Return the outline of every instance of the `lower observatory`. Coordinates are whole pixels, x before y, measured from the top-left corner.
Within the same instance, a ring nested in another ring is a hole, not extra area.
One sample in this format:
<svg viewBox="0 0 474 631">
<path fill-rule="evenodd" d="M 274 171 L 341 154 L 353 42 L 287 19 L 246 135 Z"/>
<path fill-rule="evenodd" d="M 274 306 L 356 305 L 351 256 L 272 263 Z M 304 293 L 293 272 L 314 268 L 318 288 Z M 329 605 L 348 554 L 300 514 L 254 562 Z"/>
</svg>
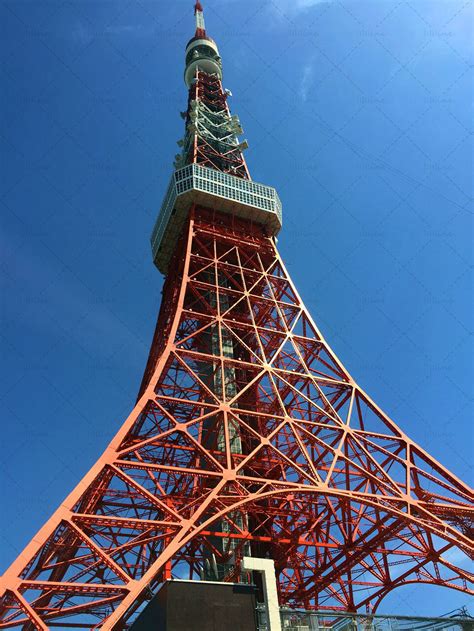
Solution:
<svg viewBox="0 0 474 631">
<path fill-rule="evenodd" d="M 97 462 L 1 578 L 0 629 L 173 629 L 174 611 L 186 609 L 189 630 L 208 602 L 221 602 L 228 629 L 251 629 L 248 599 L 265 601 L 268 630 L 281 629 L 275 615 L 278 606 L 325 612 L 375 612 L 390 590 L 407 583 L 430 583 L 472 594 L 472 575 L 454 560 L 473 555 L 473 491 L 414 442 L 360 388 L 330 348 L 305 307 L 276 249 L 276 236 L 282 227 L 282 206 L 275 188 L 252 181 L 242 152 L 247 148 L 239 118 L 228 110 L 229 91 L 222 87 L 222 64 L 217 44 L 207 35 L 200 1 L 195 4 L 196 32 L 186 46 L 184 79 L 188 90 L 185 131 L 151 240 L 154 262 L 165 278 L 161 309 L 136 405 Z"/>
</svg>

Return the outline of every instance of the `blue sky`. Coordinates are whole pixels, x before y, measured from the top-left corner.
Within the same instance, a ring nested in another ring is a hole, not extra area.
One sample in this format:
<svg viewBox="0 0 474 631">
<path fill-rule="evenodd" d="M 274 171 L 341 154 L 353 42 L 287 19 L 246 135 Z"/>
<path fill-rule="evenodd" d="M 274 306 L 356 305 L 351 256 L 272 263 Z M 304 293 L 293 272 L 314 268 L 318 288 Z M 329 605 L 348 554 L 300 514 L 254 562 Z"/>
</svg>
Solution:
<svg viewBox="0 0 474 631">
<path fill-rule="evenodd" d="M 207 30 L 218 42 L 224 64 L 224 84 L 234 92 L 230 107 L 240 116 L 250 147 L 246 155 L 253 179 L 277 187 L 285 209 L 279 248 L 300 293 L 332 347 L 362 386 L 411 436 L 461 478 L 472 482 L 473 282 L 472 170 L 473 60 L 472 5 L 463 1 L 370 1 L 316 2 L 308 0 L 235 1 L 205 0 Z M 149 239 L 184 128 L 179 113 L 187 105 L 183 79 L 183 47 L 193 32 L 192 1 L 157 2 L 114 0 L 87 2 L 3 0 L 1 4 L 2 89 L 2 282 L 2 385 L 0 390 L 3 425 L 0 465 L 2 484 L 1 571 L 10 563 L 100 454 L 134 403 L 159 307 L 162 278 L 151 262 Z M 440 614 L 468 603 L 468 597 L 450 590 L 413 586 L 394 591 L 385 601 L 384 612 Z"/>
</svg>

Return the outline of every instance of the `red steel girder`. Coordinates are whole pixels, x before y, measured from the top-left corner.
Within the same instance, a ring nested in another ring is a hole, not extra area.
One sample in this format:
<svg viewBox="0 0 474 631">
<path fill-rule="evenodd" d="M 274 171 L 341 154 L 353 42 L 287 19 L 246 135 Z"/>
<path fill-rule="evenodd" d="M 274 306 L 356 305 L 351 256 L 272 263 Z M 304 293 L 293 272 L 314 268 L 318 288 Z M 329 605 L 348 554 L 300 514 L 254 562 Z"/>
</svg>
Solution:
<svg viewBox="0 0 474 631">
<path fill-rule="evenodd" d="M 375 609 L 389 590 L 414 581 L 434 583 L 471 593 L 469 573 L 455 560 L 472 553 L 473 492 L 414 442 L 362 391 L 326 343 L 301 301 L 270 238 L 258 227 L 196 206 L 177 246 L 137 404 L 105 452 L 2 578 L 3 595 L 0 628 L 48 628 L 49 622 L 86 628 L 119 629 L 162 578 L 175 575 L 198 579 L 207 555 L 213 553 L 221 563 L 233 563 L 225 580 L 237 580 L 242 554 L 269 554 L 276 561 L 281 603 L 328 610 Z"/>
</svg>

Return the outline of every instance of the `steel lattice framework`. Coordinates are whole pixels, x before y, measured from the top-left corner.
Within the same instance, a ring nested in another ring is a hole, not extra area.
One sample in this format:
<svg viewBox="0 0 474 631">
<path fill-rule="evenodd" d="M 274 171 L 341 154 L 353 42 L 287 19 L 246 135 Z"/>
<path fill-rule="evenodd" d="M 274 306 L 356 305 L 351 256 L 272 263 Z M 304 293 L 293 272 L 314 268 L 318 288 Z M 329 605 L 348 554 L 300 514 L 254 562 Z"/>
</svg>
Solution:
<svg viewBox="0 0 474 631">
<path fill-rule="evenodd" d="M 157 326 L 137 403 L 104 454 L 3 576 L 0 628 L 43 629 L 55 628 L 122 629 L 161 582 L 174 576 L 196 579 L 249 580 L 240 569 L 242 555 L 269 556 L 275 560 L 281 603 L 312 609 L 340 611 L 375 610 L 389 591 L 409 582 L 432 583 L 470 593 L 471 576 L 460 560 L 473 554 L 473 491 L 410 439 L 357 385 L 323 338 L 301 300 L 277 252 L 274 239 L 263 224 L 193 202 L 190 206 L 170 261 Z M 199 163 L 245 180 L 250 178 L 237 141 L 211 139 L 192 115 L 201 85 L 216 98 L 199 104 L 216 129 L 219 115 L 232 122 L 218 73 L 208 77 L 198 68 L 191 83 L 182 164 Z M 206 35 L 199 15 L 199 42 Z"/>
</svg>

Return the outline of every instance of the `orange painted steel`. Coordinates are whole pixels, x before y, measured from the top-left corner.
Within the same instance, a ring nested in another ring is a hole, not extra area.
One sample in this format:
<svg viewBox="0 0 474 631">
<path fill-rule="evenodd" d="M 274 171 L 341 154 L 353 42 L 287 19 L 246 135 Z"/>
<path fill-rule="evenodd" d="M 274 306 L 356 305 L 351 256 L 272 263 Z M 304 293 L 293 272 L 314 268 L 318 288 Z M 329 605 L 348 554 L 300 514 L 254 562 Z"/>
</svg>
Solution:
<svg viewBox="0 0 474 631">
<path fill-rule="evenodd" d="M 165 283 L 157 326 L 136 405 L 102 456 L 1 578 L 0 628 L 32 630 L 54 628 L 125 629 L 163 581 L 173 577 L 197 579 L 212 575 L 224 581 L 251 580 L 240 568 L 243 555 L 274 558 L 281 604 L 317 610 L 346 611 L 375 611 L 385 596 L 396 587 L 413 582 L 436 584 L 471 593 L 472 576 L 462 562 L 473 555 L 473 491 L 410 439 L 363 391 L 331 350 L 306 310 L 277 252 L 274 239 L 258 224 L 193 204 L 174 253 Z M 238 144 L 229 146 L 194 132 L 188 136 L 186 160 L 249 180 L 249 173 Z M 210 111 L 229 111 L 219 77 L 198 71 L 191 87 L 186 117 L 188 132 L 196 100 Z"/>
<path fill-rule="evenodd" d="M 219 563 L 232 563 L 228 578 L 237 578 L 244 545 L 250 545 L 252 555 L 275 558 L 282 604 L 348 611 L 376 608 L 387 592 L 412 581 L 440 584 L 469 593 L 470 574 L 455 563 L 465 554 L 472 554 L 472 491 L 406 436 L 357 385 L 324 340 L 301 301 L 271 240 L 257 227 L 203 208 L 193 208 L 167 280 L 156 334 L 139 401 L 104 454 L 3 577 L 4 598 L 0 628 L 44 629 L 71 624 L 80 628 L 120 629 L 167 575 L 199 579 L 206 556 L 211 552 Z M 240 437 L 241 454 L 232 449 L 230 427 Z M 244 528 L 231 517 L 238 512 L 247 516 Z M 218 340 L 218 351 L 209 352 L 209 339 Z M 224 533 L 219 526 L 224 517 L 229 529 Z"/>
</svg>

